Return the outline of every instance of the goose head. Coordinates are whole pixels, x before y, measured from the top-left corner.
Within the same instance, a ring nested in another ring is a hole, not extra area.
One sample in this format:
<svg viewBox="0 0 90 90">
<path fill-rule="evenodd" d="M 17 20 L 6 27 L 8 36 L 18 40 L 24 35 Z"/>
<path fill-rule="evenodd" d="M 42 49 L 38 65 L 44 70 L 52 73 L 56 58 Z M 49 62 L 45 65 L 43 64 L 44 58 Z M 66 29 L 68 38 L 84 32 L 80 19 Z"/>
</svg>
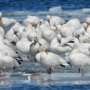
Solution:
<svg viewBox="0 0 90 90">
<path fill-rule="evenodd" d="M 36 22 L 35 22 L 35 26 L 36 28 L 38 23 Z"/>
<path fill-rule="evenodd" d="M 47 46 L 40 46 L 38 51 L 36 52 L 38 53 L 42 51 L 47 52 L 48 52 Z"/>
<path fill-rule="evenodd" d="M 4 44 L 8 46 L 9 48 L 11 46 L 9 41 L 6 39 L 4 39 Z"/>
<path fill-rule="evenodd" d="M 87 24 L 85 23 L 83 23 L 82 26 L 85 30 L 87 33 Z"/>
<path fill-rule="evenodd" d="M 90 23 L 90 20 L 88 20 L 86 21 L 87 25 L 88 27 Z"/>
<path fill-rule="evenodd" d="M 42 50 L 43 51 L 48 52 L 47 46 L 44 46 Z"/>
<path fill-rule="evenodd" d="M 50 15 L 48 15 L 47 14 L 46 19 L 50 24 Z"/>
<path fill-rule="evenodd" d="M 59 33 L 56 37 L 58 42 L 61 44 L 61 35 Z"/>
<path fill-rule="evenodd" d="M 40 23 L 39 21 L 40 25 L 44 23 L 44 20 L 42 19 L 40 19 Z"/>
<path fill-rule="evenodd" d="M 51 26 L 51 28 L 54 32 L 56 29 L 56 27 L 55 26 Z"/>
<path fill-rule="evenodd" d="M 2 13 L 0 11 L 0 20 L 2 19 L 1 16 L 2 18 Z"/>
<path fill-rule="evenodd" d="M 35 36 L 34 39 L 34 43 L 37 43 L 39 40 L 37 36 Z"/>
<path fill-rule="evenodd" d="M 80 34 L 76 32 L 75 37 L 76 38 L 78 38 L 79 40 Z"/>
<path fill-rule="evenodd" d="M 14 19 L 10 19 L 12 22 L 13 23 L 15 24 L 17 21 Z"/>
<path fill-rule="evenodd" d="M 17 34 L 19 32 L 18 27 L 14 27 L 14 25 L 12 28 L 14 32 L 14 34 Z"/>
<path fill-rule="evenodd" d="M 27 23 L 27 24 L 24 30 L 26 32 L 30 30 L 31 30 L 32 26 L 30 23 Z"/>
<path fill-rule="evenodd" d="M 42 51 L 43 47 L 44 46 L 40 46 L 37 52 L 38 53 Z"/>
</svg>

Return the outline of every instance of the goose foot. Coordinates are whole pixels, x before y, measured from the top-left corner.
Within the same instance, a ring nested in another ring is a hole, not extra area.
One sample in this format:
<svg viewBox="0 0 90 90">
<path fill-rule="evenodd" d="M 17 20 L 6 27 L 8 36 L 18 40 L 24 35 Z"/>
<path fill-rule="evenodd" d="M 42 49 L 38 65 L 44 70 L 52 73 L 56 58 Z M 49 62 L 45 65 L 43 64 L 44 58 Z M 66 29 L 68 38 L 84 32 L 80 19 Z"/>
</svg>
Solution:
<svg viewBox="0 0 90 90">
<path fill-rule="evenodd" d="M 82 72 L 81 76 L 83 76 L 83 69 L 82 67 Z"/>
<path fill-rule="evenodd" d="M 29 56 L 27 56 L 27 63 L 29 63 Z"/>
<path fill-rule="evenodd" d="M 78 68 L 78 72 L 80 73 L 80 68 Z"/>
</svg>

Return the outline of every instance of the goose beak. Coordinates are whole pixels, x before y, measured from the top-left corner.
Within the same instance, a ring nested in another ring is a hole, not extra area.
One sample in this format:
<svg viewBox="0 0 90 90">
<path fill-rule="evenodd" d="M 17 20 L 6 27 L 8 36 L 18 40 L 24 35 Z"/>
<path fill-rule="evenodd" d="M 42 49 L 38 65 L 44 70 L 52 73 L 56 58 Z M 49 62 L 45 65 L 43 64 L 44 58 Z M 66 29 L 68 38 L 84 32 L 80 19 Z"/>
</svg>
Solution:
<svg viewBox="0 0 90 90">
<path fill-rule="evenodd" d="M 36 40 L 34 40 L 34 43 L 36 43 Z"/>
<path fill-rule="evenodd" d="M 41 20 L 40 23 L 41 25 Z"/>
<path fill-rule="evenodd" d="M 87 22 L 87 25 L 89 25 L 89 22 Z"/>
<path fill-rule="evenodd" d="M 61 41 L 58 42 L 61 44 Z"/>
<path fill-rule="evenodd" d="M 87 33 L 87 28 L 85 26 L 85 30 Z"/>
<path fill-rule="evenodd" d="M 49 24 L 50 23 L 50 19 L 48 19 Z"/>
<path fill-rule="evenodd" d="M 0 19 L 1 21 L 1 16 Z"/>
<path fill-rule="evenodd" d="M 46 52 L 48 52 L 48 49 L 46 49 Z"/>
<path fill-rule="evenodd" d="M 78 34 L 78 37 L 80 37 L 80 34 Z"/>
<path fill-rule="evenodd" d="M 35 27 L 37 27 L 37 24 L 35 24 Z"/>
<path fill-rule="evenodd" d="M 35 53 L 39 53 L 39 49 L 38 51 Z"/>
</svg>

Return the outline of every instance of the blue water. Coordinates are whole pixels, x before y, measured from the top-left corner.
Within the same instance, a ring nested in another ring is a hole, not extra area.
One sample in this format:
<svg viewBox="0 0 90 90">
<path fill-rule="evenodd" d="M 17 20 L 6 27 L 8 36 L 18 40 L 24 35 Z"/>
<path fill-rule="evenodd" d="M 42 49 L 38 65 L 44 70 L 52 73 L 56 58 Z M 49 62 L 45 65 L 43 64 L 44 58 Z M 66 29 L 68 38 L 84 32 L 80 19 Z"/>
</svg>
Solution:
<svg viewBox="0 0 90 90">
<path fill-rule="evenodd" d="M 86 8 L 90 8 L 90 0 L 0 0 L 0 11 L 35 11 L 33 12 L 42 11 L 47 11 L 50 9 L 48 8 L 59 6 L 61 6 L 62 10 L 74 10 Z"/>
<path fill-rule="evenodd" d="M 87 90 L 87 89 L 90 90 L 90 84 L 86 84 L 86 85 L 70 85 L 69 87 L 68 85 L 61 86 L 61 85 L 49 85 L 49 86 L 44 86 L 42 85 L 41 87 L 40 85 L 29 85 L 29 84 L 21 84 L 20 86 L 19 84 L 14 84 L 14 85 L 9 86 L 9 87 L 7 85 L 3 87 L 4 86 L 0 87 L 0 90 Z M 7 87 L 8 87 L 8 88 Z"/>
</svg>

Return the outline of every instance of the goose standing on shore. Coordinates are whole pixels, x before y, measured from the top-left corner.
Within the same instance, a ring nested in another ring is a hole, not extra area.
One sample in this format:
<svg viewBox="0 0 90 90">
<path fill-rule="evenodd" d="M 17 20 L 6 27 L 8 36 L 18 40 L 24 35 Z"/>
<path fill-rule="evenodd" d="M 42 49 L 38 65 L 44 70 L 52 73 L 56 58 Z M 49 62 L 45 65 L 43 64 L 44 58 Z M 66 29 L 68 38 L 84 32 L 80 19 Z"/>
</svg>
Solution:
<svg viewBox="0 0 90 90">
<path fill-rule="evenodd" d="M 15 25 L 16 21 L 15 19 L 11 19 L 4 17 L 2 19 L 2 13 L 0 11 L 0 26 L 4 28 L 6 33 L 8 27 L 14 23 Z"/>
<path fill-rule="evenodd" d="M 70 62 L 75 66 L 78 67 L 78 71 L 80 72 L 80 68 L 82 68 L 82 72 L 81 76 L 83 76 L 83 67 L 86 66 L 90 65 L 90 57 L 89 56 L 85 54 L 80 52 L 78 49 L 74 49 L 74 51 L 73 49 L 69 57 Z"/>
<path fill-rule="evenodd" d="M 38 37 L 34 37 L 34 43 L 31 43 L 30 47 L 29 51 L 30 49 L 30 55 L 34 57 L 34 59 L 40 46 L 43 46 L 37 41 L 39 41 Z M 35 59 L 35 61 L 36 61 L 36 60 Z"/>
</svg>

